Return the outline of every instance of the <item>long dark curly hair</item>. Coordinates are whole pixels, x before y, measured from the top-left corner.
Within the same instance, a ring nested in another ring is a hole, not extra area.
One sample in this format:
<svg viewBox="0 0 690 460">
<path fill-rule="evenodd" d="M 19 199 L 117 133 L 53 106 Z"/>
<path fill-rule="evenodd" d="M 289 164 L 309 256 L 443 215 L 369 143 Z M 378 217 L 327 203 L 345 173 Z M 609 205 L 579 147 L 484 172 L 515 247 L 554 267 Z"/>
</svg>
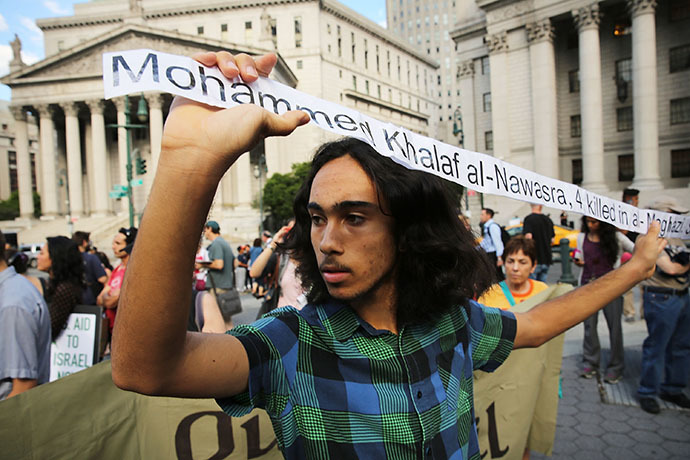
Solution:
<svg viewBox="0 0 690 460">
<path fill-rule="evenodd" d="M 599 236 L 602 251 L 607 261 L 613 266 L 618 258 L 619 249 L 619 245 L 616 234 L 617 230 L 615 226 L 603 221 L 599 221 L 599 228 L 597 233 Z M 581 220 L 581 230 L 586 236 L 589 232 L 587 225 L 586 217 L 584 215 Z"/>
<path fill-rule="evenodd" d="M 422 172 L 409 170 L 380 155 L 367 144 L 357 139 L 347 138 L 322 145 L 314 157 L 310 172 L 296 196 L 294 204 L 295 224 L 283 246 L 297 263 L 297 273 L 311 303 L 322 303 L 330 299 L 326 285 L 321 276 L 310 236 L 311 222 L 307 206 L 314 177 L 325 164 L 335 159 L 348 155 L 357 161 L 375 185 L 380 203 L 385 203 L 389 212 L 384 212 L 395 219 L 394 237 L 399 251 L 397 257 L 397 321 L 400 326 L 427 321 L 455 306 L 467 306 L 467 300 L 481 294 L 495 281 L 495 272 L 485 254 L 475 248 L 474 236 L 461 222 L 450 199 L 446 182 L 436 177 Z"/>
<path fill-rule="evenodd" d="M 78 287 L 85 288 L 83 259 L 76 243 L 67 237 L 61 236 L 47 237 L 48 250 L 51 262 L 50 276 L 47 289 L 46 298 L 50 299 L 60 284 L 66 282 Z"/>
</svg>

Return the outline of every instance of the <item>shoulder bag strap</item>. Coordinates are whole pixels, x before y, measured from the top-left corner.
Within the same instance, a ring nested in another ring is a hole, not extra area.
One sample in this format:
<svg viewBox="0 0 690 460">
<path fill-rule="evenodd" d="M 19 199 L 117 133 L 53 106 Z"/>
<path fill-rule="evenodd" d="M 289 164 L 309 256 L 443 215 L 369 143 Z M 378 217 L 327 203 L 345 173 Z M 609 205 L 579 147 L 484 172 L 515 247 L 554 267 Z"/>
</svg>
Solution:
<svg viewBox="0 0 690 460">
<path fill-rule="evenodd" d="M 516 305 L 516 303 L 512 294 L 505 281 L 501 281 L 499 284 L 504 294 L 508 301 L 511 306 L 512 307 Z"/>
</svg>

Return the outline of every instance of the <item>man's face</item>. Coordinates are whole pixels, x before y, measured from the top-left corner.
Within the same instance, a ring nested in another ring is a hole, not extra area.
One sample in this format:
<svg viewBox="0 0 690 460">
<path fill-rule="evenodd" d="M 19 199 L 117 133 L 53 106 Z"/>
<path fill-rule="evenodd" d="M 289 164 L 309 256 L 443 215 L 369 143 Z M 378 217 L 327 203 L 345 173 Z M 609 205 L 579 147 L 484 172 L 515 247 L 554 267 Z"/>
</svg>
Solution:
<svg viewBox="0 0 690 460">
<path fill-rule="evenodd" d="M 521 285 L 526 282 L 530 274 L 535 270 L 536 266 L 535 262 L 520 249 L 514 253 L 508 254 L 504 261 L 506 277 L 511 284 L 516 285 Z"/>
<path fill-rule="evenodd" d="M 118 232 L 115 236 L 112 243 L 112 250 L 116 258 L 123 258 L 128 254 L 123 250 L 126 246 L 126 238 L 124 234 Z"/>
<path fill-rule="evenodd" d="M 315 177 L 310 192 L 308 211 L 311 217 L 311 241 L 320 270 L 330 295 L 336 299 L 349 301 L 357 308 L 356 301 L 373 301 L 395 294 L 395 279 L 394 272 L 397 250 L 393 235 L 394 219 L 382 213 L 374 184 L 355 160 L 348 155 L 331 161 L 322 167 Z M 381 203 L 385 210 L 386 203 Z"/>
<path fill-rule="evenodd" d="M 631 206 L 639 207 L 639 196 L 627 196 L 625 202 L 627 203 L 633 205 Z"/>
<path fill-rule="evenodd" d="M 481 210 L 480 215 L 480 222 L 482 223 L 486 223 L 491 217 L 485 210 Z"/>
</svg>

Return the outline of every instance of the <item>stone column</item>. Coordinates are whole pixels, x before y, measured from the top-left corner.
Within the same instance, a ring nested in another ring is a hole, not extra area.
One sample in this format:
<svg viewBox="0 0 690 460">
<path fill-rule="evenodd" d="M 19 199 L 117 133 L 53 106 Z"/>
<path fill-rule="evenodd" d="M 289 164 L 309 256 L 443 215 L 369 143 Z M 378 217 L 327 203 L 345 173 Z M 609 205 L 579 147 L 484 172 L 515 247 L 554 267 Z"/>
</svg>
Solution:
<svg viewBox="0 0 690 460">
<path fill-rule="evenodd" d="M 487 36 L 485 40 L 489 51 L 490 78 L 492 107 L 493 154 L 497 158 L 502 159 L 507 158 L 510 153 L 510 130 L 508 112 L 509 103 L 508 99 L 507 82 L 508 75 L 507 54 L 508 48 L 506 31 L 493 35 Z"/>
<path fill-rule="evenodd" d="M 40 142 L 42 173 L 43 192 L 41 198 L 42 216 L 56 216 L 58 213 L 58 203 L 56 173 L 57 167 L 54 140 L 54 134 L 55 128 L 52 116 L 54 112 L 48 104 L 45 104 L 37 106 L 40 119 Z"/>
<path fill-rule="evenodd" d="M 526 26 L 529 45 L 531 78 L 533 127 L 534 155 L 534 172 L 553 178 L 559 178 L 558 149 L 558 128 L 555 53 L 553 44 L 554 36 L 554 29 L 550 20 L 547 18 Z"/>
<path fill-rule="evenodd" d="M 127 185 L 127 129 L 119 127 L 117 130 L 118 156 L 119 174 L 119 185 Z M 123 127 L 126 123 L 125 108 L 125 97 L 119 97 L 112 99 L 117 109 L 117 124 Z M 128 213 L 128 200 L 124 198 L 120 200 L 120 213 Z"/>
<path fill-rule="evenodd" d="M 15 138 L 14 143 L 16 151 L 17 180 L 18 184 L 20 216 L 22 218 L 32 218 L 34 213 L 31 164 L 30 158 L 27 119 L 27 113 L 23 106 L 11 106 L 10 109 L 15 121 Z"/>
<path fill-rule="evenodd" d="M 598 4 L 594 2 L 591 6 L 581 8 L 572 12 L 575 24 L 579 33 L 579 54 L 580 100 L 581 135 L 583 170 L 583 187 L 596 192 L 603 192 L 607 190 L 605 183 L 604 172 L 605 165 L 604 161 L 603 136 L 602 86 L 599 29 L 600 16 Z"/>
<path fill-rule="evenodd" d="M 632 66 L 634 159 L 634 168 L 635 174 L 632 186 L 642 190 L 663 188 L 659 170 L 657 71 L 655 16 L 656 0 L 628 0 L 628 7 L 632 17 Z"/>
<path fill-rule="evenodd" d="M 65 114 L 66 155 L 67 157 L 67 176 L 69 191 L 68 199 L 70 204 L 69 209 L 72 217 L 77 217 L 82 215 L 84 211 L 82 176 L 81 146 L 78 113 L 78 104 L 74 102 L 60 104 Z"/>
<path fill-rule="evenodd" d="M 165 97 L 161 94 L 149 94 L 145 96 L 149 109 L 149 121 L 151 158 L 147 174 L 150 178 L 150 184 L 155 176 L 160 155 L 163 130 L 163 113 L 162 108 Z"/>
<path fill-rule="evenodd" d="M 235 191 L 236 205 L 240 207 L 245 207 L 250 208 L 253 199 L 252 188 L 252 182 L 254 179 L 252 166 L 250 160 L 250 155 L 247 153 L 240 156 L 232 167 L 236 172 Z"/>
<path fill-rule="evenodd" d="M 105 125 L 103 112 L 104 106 L 104 100 L 96 99 L 98 100 L 90 100 L 86 102 L 90 110 L 91 118 L 91 128 L 93 159 L 93 185 L 94 195 L 92 200 L 92 209 L 94 214 L 99 215 L 105 215 L 109 213 L 109 206 L 107 164 L 107 155 Z"/>
<path fill-rule="evenodd" d="M 478 148 L 476 140 L 476 128 L 474 98 L 474 62 L 470 59 L 459 64 L 458 69 L 458 84 L 460 92 L 460 99 L 464 139 L 463 147 L 469 150 L 476 151 Z"/>
</svg>

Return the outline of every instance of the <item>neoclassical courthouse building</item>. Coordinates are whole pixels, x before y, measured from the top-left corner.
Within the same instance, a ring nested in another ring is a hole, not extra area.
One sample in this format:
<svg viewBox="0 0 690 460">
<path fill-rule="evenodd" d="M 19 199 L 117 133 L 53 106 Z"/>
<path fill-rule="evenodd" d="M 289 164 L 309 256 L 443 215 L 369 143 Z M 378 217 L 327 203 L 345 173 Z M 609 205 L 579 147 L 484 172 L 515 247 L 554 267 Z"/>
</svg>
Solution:
<svg viewBox="0 0 690 460">
<path fill-rule="evenodd" d="M 32 188 L 41 194 L 41 215 L 104 216 L 127 212 L 127 200 L 108 197 L 114 186 L 126 184 L 127 130 L 108 125 L 124 124 L 125 98 L 103 101 L 101 58 L 103 52 L 145 48 L 187 56 L 199 51 L 224 49 L 252 54 L 276 51 L 280 58 L 272 78 L 302 91 L 429 136 L 436 136 L 437 111 L 432 92 L 437 66 L 433 60 L 383 28 L 334 0 L 177 1 L 161 0 L 104 0 L 75 4 L 75 15 L 36 21 L 44 34 L 46 59 L 26 67 L 16 56 L 11 64 L 11 72 L 1 80 L 13 89 L 10 109 L 14 118 L 13 151 L 0 145 L 0 199 L 5 199 L 15 185 L 19 191 L 21 218 L 33 215 Z M 260 187 L 271 174 L 289 172 L 293 163 L 308 160 L 317 146 L 333 137 L 316 127 L 305 127 L 287 138 L 269 139 L 239 160 L 224 177 L 216 196 L 212 216 L 221 222 L 224 233 L 243 238 L 254 238 L 259 226 L 258 196 Z M 134 123 L 141 96 L 147 107 L 146 129 L 132 130 L 132 156 L 147 160 L 147 174 L 140 176 L 144 185 L 133 188 L 136 212 L 142 212 L 158 158 L 164 120 L 173 98 L 165 94 L 144 94 L 129 98 Z M 38 124 L 38 134 L 30 134 L 32 123 Z M 20 44 L 12 43 L 17 57 Z"/>
<path fill-rule="evenodd" d="M 14 126 L 0 131 L 0 200 L 18 186 L 22 216 L 32 215 L 31 187 L 41 194 L 41 214 L 48 216 L 71 214 L 77 216 L 111 215 L 126 210 L 126 201 L 108 198 L 112 186 L 125 183 L 126 132 L 107 126 L 124 121 L 124 100 L 103 101 L 101 54 L 106 51 L 147 48 L 179 54 L 221 49 L 255 54 L 274 49 L 281 57 L 273 78 L 305 92 L 450 143 L 462 142 L 466 149 L 488 153 L 537 172 L 620 198 L 620 190 L 631 185 L 643 190 L 643 206 L 663 189 L 690 206 L 690 0 L 441 0 L 388 0 L 388 21 L 399 26 L 386 30 L 333 0 L 178 1 L 160 0 L 102 0 L 76 4 L 74 16 L 37 21 L 44 34 L 46 59 L 28 67 L 16 58 L 2 82 L 11 86 Z M 317 145 L 330 138 L 325 132 L 307 126 L 286 139 L 269 139 L 233 166 L 220 185 L 212 213 L 228 233 L 243 237 L 255 235 L 259 220 L 256 203 L 260 186 L 273 172 L 288 172 L 292 163 L 307 160 Z M 169 95 L 143 94 L 148 109 L 147 128 L 133 131 L 133 155 L 148 159 L 148 172 L 142 177 L 144 185 L 135 189 L 136 209 L 142 211 L 158 155 L 162 128 L 171 100 Z M 456 68 L 447 69 L 444 48 L 435 53 L 425 42 L 426 33 L 447 33 L 454 43 Z M 519 204 L 488 198 L 489 204 L 502 210 L 502 216 L 518 214 Z M 445 8 L 453 11 L 454 25 L 424 14 Z M 132 114 L 137 112 L 138 96 L 130 98 Z M 453 138 L 451 124 L 463 130 Z"/>
<path fill-rule="evenodd" d="M 451 32 L 456 48 L 458 63 L 457 81 L 466 148 L 488 153 L 548 176 L 575 183 L 620 199 L 620 191 L 628 185 L 643 190 L 643 205 L 648 203 L 661 188 L 690 204 L 690 58 L 690 0 L 541 0 L 476 0 L 461 3 L 459 21 Z"/>
</svg>

